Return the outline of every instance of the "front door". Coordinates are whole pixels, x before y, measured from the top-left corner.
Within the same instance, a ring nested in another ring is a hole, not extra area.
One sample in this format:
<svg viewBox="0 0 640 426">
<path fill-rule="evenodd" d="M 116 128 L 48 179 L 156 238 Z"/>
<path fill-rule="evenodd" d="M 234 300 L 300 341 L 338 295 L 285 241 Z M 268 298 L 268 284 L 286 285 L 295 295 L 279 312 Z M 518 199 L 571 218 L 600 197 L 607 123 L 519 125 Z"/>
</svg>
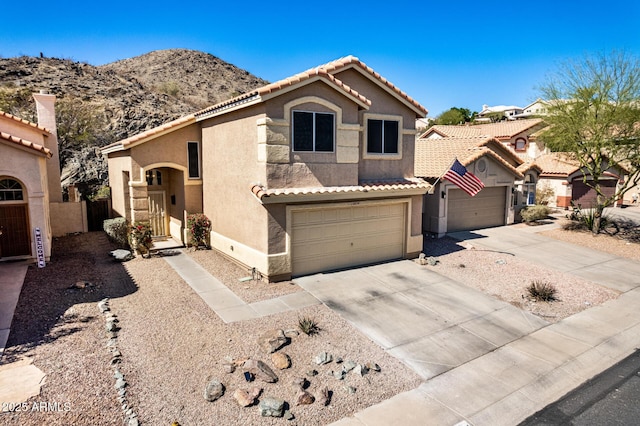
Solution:
<svg viewBox="0 0 640 426">
<path fill-rule="evenodd" d="M 14 204 L 12 205 L 0 205 L 0 257 L 6 257 L 27 255 L 31 255 L 31 248 L 27 215 L 27 204 Z"/>
<path fill-rule="evenodd" d="M 166 224 L 165 191 L 150 191 L 148 194 L 149 218 L 153 236 L 166 236 Z"/>
</svg>

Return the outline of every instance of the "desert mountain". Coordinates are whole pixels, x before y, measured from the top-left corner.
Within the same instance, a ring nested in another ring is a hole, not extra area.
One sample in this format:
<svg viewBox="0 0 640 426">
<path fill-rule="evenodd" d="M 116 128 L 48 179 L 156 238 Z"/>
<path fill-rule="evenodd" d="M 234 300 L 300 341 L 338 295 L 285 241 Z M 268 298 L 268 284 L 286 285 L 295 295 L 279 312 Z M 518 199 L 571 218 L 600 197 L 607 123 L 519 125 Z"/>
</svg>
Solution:
<svg viewBox="0 0 640 426">
<path fill-rule="evenodd" d="M 98 66 L 66 59 L 35 57 L 0 58 L 0 109 L 33 121 L 35 112 L 30 94 L 44 89 L 58 97 L 58 115 L 67 113 L 69 122 L 63 117 L 58 121 L 63 167 L 63 186 L 73 183 L 78 184 L 86 196 L 97 187 L 107 184 L 106 163 L 99 152 L 101 146 L 133 135 L 179 117 L 262 86 L 268 83 L 235 66 L 204 52 L 182 49 L 172 49 L 152 52 L 136 57 Z"/>
</svg>

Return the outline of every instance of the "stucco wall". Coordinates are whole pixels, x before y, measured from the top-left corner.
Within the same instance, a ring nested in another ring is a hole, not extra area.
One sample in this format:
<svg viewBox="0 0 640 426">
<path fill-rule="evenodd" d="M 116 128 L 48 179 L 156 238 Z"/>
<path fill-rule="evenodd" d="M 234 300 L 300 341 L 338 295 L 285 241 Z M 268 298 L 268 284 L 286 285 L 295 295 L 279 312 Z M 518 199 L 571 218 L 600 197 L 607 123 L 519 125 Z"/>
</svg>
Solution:
<svg viewBox="0 0 640 426">
<path fill-rule="evenodd" d="M 8 177 L 18 180 L 22 185 L 26 193 L 26 201 L 28 205 L 28 218 L 29 236 L 31 244 L 31 257 L 35 258 L 35 253 L 34 228 L 40 228 L 43 237 L 45 256 L 48 260 L 51 254 L 52 233 L 49 218 L 49 206 L 46 157 L 34 151 L 11 146 L 6 143 L 0 143 L 0 178 Z"/>
<path fill-rule="evenodd" d="M 213 247 L 232 256 L 247 265 L 266 268 L 266 255 L 268 251 L 268 220 L 266 210 L 255 197 L 251 191 L 251 185 L 257 183 L 266 184 L 265 164 L 258 162 L 258 121 L 264 118 L 264 105 L 253 106 L 202 122 L 203 172 L 203 210 L 212 222 L 212 234 L 211 243 Z"/>
<path fill-rule="evenodd" d="M 86 202 L 82 201 L 79 202 L 50 203 L 50 212 L 52 232 L 53 237 L 59 237 L 71 233 L 88 232 L 88 228 Z"/>
<path fill-rule="evenodd" d="M 129 175 L 131 168 L 131 159 L 128 157 L 129 151 L 110 154 L 108 158 L 108 163 L 109 185 L 111 189 L 112 209 L 116 215 L 130 219 L 130 211 L 129 192 L 127 176 Z"/>
</svg>

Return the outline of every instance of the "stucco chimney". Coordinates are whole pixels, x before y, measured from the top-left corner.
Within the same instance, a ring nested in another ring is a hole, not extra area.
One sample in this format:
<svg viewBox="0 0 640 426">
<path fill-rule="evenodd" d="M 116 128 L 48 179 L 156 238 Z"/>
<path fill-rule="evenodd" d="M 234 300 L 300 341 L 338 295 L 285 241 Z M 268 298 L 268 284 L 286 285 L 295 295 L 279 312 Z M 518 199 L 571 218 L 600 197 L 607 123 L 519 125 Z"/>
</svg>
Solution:
<svg viewBox="0 0 640 426">
<path fill-rule="evenodd" d="M 46 94 L 46 91 L 41 91 L 33 94 L 36 104 L 38 124 L 51 132 L 51 136 L 45 137 L 45 145 L 51 151 L 52 156 L 47 162 L 47 169 L 49 193 L 49 202 L 62 202 L 62 196 L 61 177 L 57 131 L 55 112 L 55 95 Z"/>
</svg>

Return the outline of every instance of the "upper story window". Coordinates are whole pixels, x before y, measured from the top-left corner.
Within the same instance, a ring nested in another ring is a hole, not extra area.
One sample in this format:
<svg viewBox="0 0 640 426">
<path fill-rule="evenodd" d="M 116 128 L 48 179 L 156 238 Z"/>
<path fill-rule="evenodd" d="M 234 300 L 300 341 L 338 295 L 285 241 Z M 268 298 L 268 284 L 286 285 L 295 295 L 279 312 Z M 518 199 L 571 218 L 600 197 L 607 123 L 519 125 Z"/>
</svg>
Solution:
<svg viewBox="0 0 640 426">
<path fill-rule="evenodd" d="M 334 122 L 334 114 L 330 113 L 295 111 L 293 113 L 293 151 L 321 152 L 334 152 L 334 147 L 335 129 Z"/>
<path fill-rule="evenodd" d="M 198 142 L 191 142 L 191 141 L 187 143 L 188 165 L 188 175 L 189 179 L 198 179 L 201 177 L 200 172 L 200 147 Z"/>
<path fill-rule="evenodd" d="M 523 138 L 517 138 L 515 142 L 515 150 L 518 151 L 524 151 L 526 147 L 526 140 Z"/>
<path fill-rule="evenodd" d="M 0 179 L 0 201 L 20 201 L 24 200 L 23 189 L 21 184 L 16 180 L 8 178 Z"/>
<path fill-rule="evenodd" d="M 382 154 L 399 154 L 399 125 L 398 121 L 392 120 L 370 119 L 367 122 L 367 153 Z"/>
</svg>

